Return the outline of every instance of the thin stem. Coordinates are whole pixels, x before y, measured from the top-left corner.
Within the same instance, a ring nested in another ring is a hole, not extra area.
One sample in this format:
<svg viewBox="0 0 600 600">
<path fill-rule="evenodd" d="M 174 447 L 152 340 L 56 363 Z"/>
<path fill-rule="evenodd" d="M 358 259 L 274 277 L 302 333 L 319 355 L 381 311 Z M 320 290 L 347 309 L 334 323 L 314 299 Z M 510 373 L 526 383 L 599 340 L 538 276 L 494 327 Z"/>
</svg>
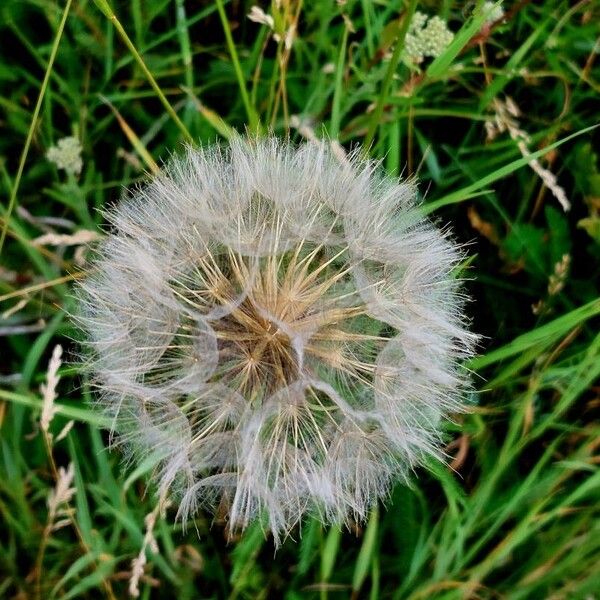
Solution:
<svg viewBox="0 0 600 600">
<path fill-rule="evenodd" d="M 369 127 L 364 143 L 364 151 L 368 152 L 377 131 L 382 115 L 384 106 L 390 89 L 393 76 L 396 71 L 404 45 L 405 38 L 416 8 L 417 0 L 409 0 L 408 8 L 404 15 L 397 39 L 392 57 L 389 63 L 377 104 L 371 116 Z"/>
<path fill-rule="evenodd" d="M 413 174 L 413 155 L 414 133 L 414 114 L 413 105 L 411 99 L 409 106 L 409 110 L 407 122 L 407 173 L 410 178 Z"/>
<path fill-rule="evenodd" d="M 16 297 L 25 296 L 29 293 L 56 286 L 85 276 L 86 272 L 76 272 L 48 281 L 46 281 L 13 291 L 0 296 L 0 301 L 4 301 Z"/>
<path fill-rule="evenodd" d="M 193 138 L 187 128 L 181 120 L 172 106 L 167 99 L 133 43 L 124 29 L 116 15 L 104 1 L 96 0 L 96 3 L 102 11 L 113 24 L 127 47 L 146 77 L 148 81 L 166 110 L 182 133 L 187 142 L 194 143 Z"/>
<path fill-rule="evenodd" d="M 258 90 L 258 86 L 264 58 L 265 51 L 266 51 L 270 38 L 269 30 L 263 27 L 259 35 L 261 36 L 262 40 L 260 41 L 261 47 L 256 63 L 252 80 L 252 85 L 250 97 L 252 106 L 256 106 L 256 99 Z"/>
<path fill-rule="evenodd" d="M 229 24 L 222 0 L 216 0 L 217 7 L 222 24 L 227 44 L 231 59 L 236 75 L 242 98 L 245 108 L 251 130 L 256 133 L 259 129 L 259 120 L 255 109 L 252 105 L 246 87 L 244 75 L 241 67 Z"/>
<path fill-rule="evenodd" d="M 10 219 L 16 203 L 16 198 L 33 135 L 39 116 L 42 104 L 48 84 L 52 69 L 64 29 L 67 18 L 73 0 L 67 0 L 52 47 L 48 63 L 37 100 L 23 151 L 21 155 L 17 173 L 11 192 L 9 203 L 4 217 L 4 221 L 0 237 L 0 253 L 1 255 L 8 228 Z"/>
<path fill-rule="evenodd" d="M 188 28 L 186 22 L 186 12 L 184 2 L 184 0 L 176 0 L 176 17 L 177 29 L 182 57 L 185 73 L 185 84 L 189 89 L 193 89 L 194 85 L 193 64 L 193 59 L 191 45 Z"/>
<path fill-rule="evenodd" d="M 337 140 L 339 136 L 340 118 L 340 111 L 341 97 L 343 89 L 343 74 L 346 51 L 349 29 L 347 24 L 345 21 L 336 70 L 335 85 L 332 107 L 332 112 L 330 130 L 330 135 L 333 140 Z"/>
<path fill-rule="evenodd" d="M 288 44 L 284 41 L 290 31 L 294 35 L 298 28 L 298 23 L 303 4 L 302 0 L 299 0 L 297 6 L 295 13 L 292 18 L 287 31 L 283 36 L 283 48 L 282 52 L 278 52 L 280 62 L 279 75 L 280 80 L 275 103 L 275 107 L 271 117 L 271 127 L 274 127 L 280 99 L 282 104 L 284 123 L 286 129 L 289 129 L 289 112 L 287 92 L 287 68 L 290 60 L 293 44 Z M 286 5 L 284 21 L 288 22 L 288 8 Z"/>
<path fill-rule="evenodd" d="M 54 523 L 50 515 L 44 530 L 43 535 L 36 559 L 35 568 L 35 580 L 36 598 L 42 598 L 41 593 L 41 573 L 43 565 L 43 560 L 48 541 L 51 534 Z M 75 517 L 75 513 L 67 499 L 64 503 L 67 510 L 68 518 L 77 535 L 84 556 L 89 554 L 91 550 L 87 544 Z M 50 435 L 47 431 L 42 431 L 45 446 L 55 484 L 58 483 L 60 475 L 54 459 L 52 439 Z M 110 580 L 104 577 L 102 583 L 106 596 L 111 600 L 116 600 Z M 95 558 L 91 564 L 97 569 L 99 566 L 98 562 Z"/>
<path fill-rule="evenodd" d="M 283 41 L 280 39 L 277 46 L 276 55 L 269 85 L 269 94 L 266 113 L 267 117 L 265 120 L 271 128 L 275 121 L 276 117 L 278 102 L 276 94 L 277 83 L 282 62 L 281 55 L 282 57 L 282 51 Z"/>
</svg>

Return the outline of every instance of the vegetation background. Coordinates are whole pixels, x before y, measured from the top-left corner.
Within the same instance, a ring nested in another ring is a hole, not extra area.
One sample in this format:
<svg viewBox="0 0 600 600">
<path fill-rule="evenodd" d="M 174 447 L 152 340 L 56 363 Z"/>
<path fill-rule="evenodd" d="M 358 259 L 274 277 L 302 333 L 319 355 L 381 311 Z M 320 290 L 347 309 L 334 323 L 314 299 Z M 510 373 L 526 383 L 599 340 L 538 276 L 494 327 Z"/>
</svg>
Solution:
<svg viewBox="0 0 600 600">
<path fill-rule="evenodd" d="M 481 2 L 374 0 L 283 0 L 262 4 L 263 24 L 247 19 L 253 2 L 238 0 L 3 0 L 0 7 L 0 142 L 1 236 L 0 301 L 0 598 L 146 598 L 421 598 L 600 599 L 600 385 L 600 298 L 600 171 L 597 122 L 600 111 L 600 3 L 593 0 L 505 0 L 503 18 L 490 20 Z M 66 314 L 73 309 L 70 281 L 85 274 L 85 243 L 102 231 L 98 209 L 119 199 L 123 189 L 141 181 L 185 141 L 210 142 L 246 128 L 288 134 L 298 141 L 325 134 L 345 148 L 364 143 L 392 175 L 418 175 L 425 211 L 452 227 L 458 240 L 470 244 L 469 283 L 473 329 L 484 335 L 479 355 L 470 365 L 475 377 L 474 410 L 448 430 L 449 465 L 435 464 L 416 473 L 413 487 L 397 486 L 386 506 L 374 510 L 368 523 L 345 531 L 308 521 L 276 554 L 258 525 L 232 541 L 226 538 L 221 517 L 200 516 L 186 533 L 173 521 L 174 511 L 157 515 L 154 495 L 145 486 L 148 464 L 125 469 L 91 405 L 90 388 L 70 362 L 77 333 Z M 437 57 L 413 65 L 401 46 L 413 10 L 445 18 L 455 40 Z M 82 141 L 84 166 L 79 176 L 57 169 L 45 155 L 59 139 L 73 135 Z M 51 356 L 58 343 L 65 349 L 57 386 Z M 58 395 L 52 408 L 47 402 L 54 388 Z"/>
</svg>

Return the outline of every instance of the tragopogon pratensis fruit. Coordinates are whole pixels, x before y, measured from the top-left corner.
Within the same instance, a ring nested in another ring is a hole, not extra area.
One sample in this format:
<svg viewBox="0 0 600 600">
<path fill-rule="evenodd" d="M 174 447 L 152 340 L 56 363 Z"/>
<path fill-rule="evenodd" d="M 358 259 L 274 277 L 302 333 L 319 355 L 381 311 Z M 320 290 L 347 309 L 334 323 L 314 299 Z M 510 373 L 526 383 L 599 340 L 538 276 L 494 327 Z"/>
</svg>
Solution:
<svg viewBox="0 0 600 600">
<path fill-rule="evenodd" d="M 325 522 L 364 519 L 371 506 L 429 455 L 439 455 L 442 420 L 461 409 L 466 377 L 460 361 L 470 354 L 474 338 L 466 329 L 460 283 L 455 272 L 462 253 L 450 238 L 420 214 L 414 183 L 389 178 L 374 164 L 354 153 L 341 160 L 324 143 L 295 146 L 283 140 L 238 138 L 225 147 L 190 148 L 144 187 L 135 190 L 107 215 L 113 229 L 100 247 L 81 290 L 82 315 L 93 378 L 99 390 L 98 403 L 113 418 L 114 430 L 134 460 L 156 459 L 155 479 L 161 492 L 175 499 L 184 522 L 203 506 L 227 515 L 231 530 L 243 529 L 252 519 L 264 518 L 277 543 L 307 513 L 315 514 Z"/>
</svg>

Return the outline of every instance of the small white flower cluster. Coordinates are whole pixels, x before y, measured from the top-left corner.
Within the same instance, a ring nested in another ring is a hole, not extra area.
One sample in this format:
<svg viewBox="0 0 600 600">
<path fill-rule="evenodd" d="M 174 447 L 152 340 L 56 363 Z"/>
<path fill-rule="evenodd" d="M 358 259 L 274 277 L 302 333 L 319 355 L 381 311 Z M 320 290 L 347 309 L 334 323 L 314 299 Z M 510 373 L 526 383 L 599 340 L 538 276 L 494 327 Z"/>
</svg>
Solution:
<svg viewBox="0 0 600 600">
<path fill-rule="evenodd" d="M 440 456 L 441 422 L 452 413 L 463 410 L 462 397 L 466 376 L 459 362 L 471 352 L 474 336 L 466 330 L 460 282 L 453 273 L 462 256 L 458 247 L 419 212 L 414 184 L 391 179 L 355 152 L 340 161 L 324 142 L 296 146 L 273 139 L 237 139 L 226 148 L 190 149 L 108 215 L 115 229 L 104 241 L 82 290 L 82 320 L 92 355 L 91 366 L 100 394 L 99 405 L 108 413 L 135 461 L 155 456 L 158 488 L 179 502 L 179 516 L 185 521 L 203 506 L 228 515 L 231 530 L 243 528 L 252 520 L 265 517 L 277 543 L 308 511 L 326 522 L 364 519 L 373 503 L 386 496 L 395 480 L 404 479 L 428 456 Z"/>
<path fill-rule="evenodd" d="M 454 38 L 453 32 L 449 30 L 446 22 L 438 16 L 429 17 L 418 10 L 414 15 L 405 39 L 405 54 L 410 61 L 416 64 L 421 63 L 426 57 L 430 57 L 434 58 L 442 54 Z"/>
<path fill-rule="evenodd" d="M 252 6 L 250 11 L 247 15 L 248 19 L 252 21 L 266 26 L 273 31 L 273 38 L 278 44 L 282 39 L 282 35 L 275 30 L 275 21 L 272 15 L 265 13 L 263 9 L 257 6 Z M 284 46 L 289 51 L 292 47 L 295 36 L 296 26 L 292 23 L 283 35 Z"/>
<path fill-rule="evenodd" d="M 59 140 L 56 146 L 52 146 L 47 152 L 46 156 L 48 160 L 55 164 L 57 168 L 65 170 L 68 173 L 74 175 L 80 175 L 83 165 L 81 154 L 82 152 L 82 147 L 78 138 L 70 136 Z"/>
<path fill-rule="evenodd" d="M 503 18 L 505 14 L 503 7 L 495 2 L 489 1 L 485 1 L 482 8 L 482 13 L 486 15 L 486 23 L 492 23 L 497 21 Z"/>
</svg>

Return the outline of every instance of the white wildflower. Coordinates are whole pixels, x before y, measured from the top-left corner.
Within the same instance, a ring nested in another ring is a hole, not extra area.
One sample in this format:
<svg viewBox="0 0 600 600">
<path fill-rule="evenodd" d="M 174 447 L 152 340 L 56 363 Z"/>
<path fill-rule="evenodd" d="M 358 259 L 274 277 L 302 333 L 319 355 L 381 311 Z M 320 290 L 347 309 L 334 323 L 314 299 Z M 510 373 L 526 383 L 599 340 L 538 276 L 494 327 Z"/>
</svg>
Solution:
<svg viewBox="0 0 600 600">
<path fill-rule="evenodd" d="M 482 7 L 482 11 L 486 16 L 486 23 L 493 23 L 503 18 L 505 14 L 505 12 L 501 4 L 497 4 L 497 2 L 485 1 Z"/>
<path fill-rule="evenodd" d="M 410 24 L 405 40 L 404 55 L 412 62 L 416 64 L 420 63 L 427 57 L 436 57 L 442 54 L 454 38 L 454 34 L 449 30 L 446 21 L 437 16 L 429 17 L 420 11 L 416 11 Z"/>
<path fill-rule="evenodd" d="M 82 148 L 79 139 L 71 136 L 60 139 L 56 146 L 51 147 L 47 152 L 46 156 L 48 160 L 55 164 L 57 168 L 65 170 L 68 174 L 79 175 L 82 169 L 83 164 L 81 156 Z"/>
<path fill-rule="evenodd" d="M 461 409 L 465 374 L 458 362 L 470 353 L 474 337 L 466 331 L 459 283 L 453 272 L 462 258 L 459 248 L 418 211 L 415 184 L 387 178 L 377 165 L 352 152 L 340 161 L 327 143 L 297 146 L 271 139 L 236 139 L 226 148 L 189 149 L 144 188 L 138 189 L 108 216 L 114 229 L 101 246 L 88 279 L 82 285 L 82 323 L 87 332 L 100 401 L 136 461 L 155 456 L 158 490 L 179 502 L 179 515 L 185 522 L 201 505 L 228 512 L 230 530 L 242 529 L 262 514 L 278 542 L 308 511 L 329 522 L 365 518 L 374 502 L 387 495 L 393 482 L 406 477 L 427 455 L 440 456 L 441 421 Z"/>
<path fill-rule="evenodd" d="M 247 16 L 249 20 L 257 23 L 267 25 L 270 29 L 274 29 L 274 20 L 272 16 L 265 13 L 262 8 L 256 6 L 252 6 Z"/>
<path fill-rule="evenodd" d="M 449 30 L 446 22 L 438 16 L 433 16 L 428 21 L 427 25 L 421 35 L 424 49 L 423 53 L 427 56 L 436 57 L 441 55 L 454 38 L 454 34 Z"/>
<path fill-rule="evenodd" d="M 290 25 L 290 26 L 285 33 L 284 41 L 284 45 L 287 51 L 291 50 L 295 38 L 296 30 L 295 25 Z"/>
<path fill-rule="evenodd" d="M 284 33 L 283 37 L 278 33 L 273 34 L 273 38 L 278 44 L 283 40 L 285 49 L 289 51 L 292 48 L 295 37 L 296 32 L 295 25 L 292 24 Z"/>
</svg>

